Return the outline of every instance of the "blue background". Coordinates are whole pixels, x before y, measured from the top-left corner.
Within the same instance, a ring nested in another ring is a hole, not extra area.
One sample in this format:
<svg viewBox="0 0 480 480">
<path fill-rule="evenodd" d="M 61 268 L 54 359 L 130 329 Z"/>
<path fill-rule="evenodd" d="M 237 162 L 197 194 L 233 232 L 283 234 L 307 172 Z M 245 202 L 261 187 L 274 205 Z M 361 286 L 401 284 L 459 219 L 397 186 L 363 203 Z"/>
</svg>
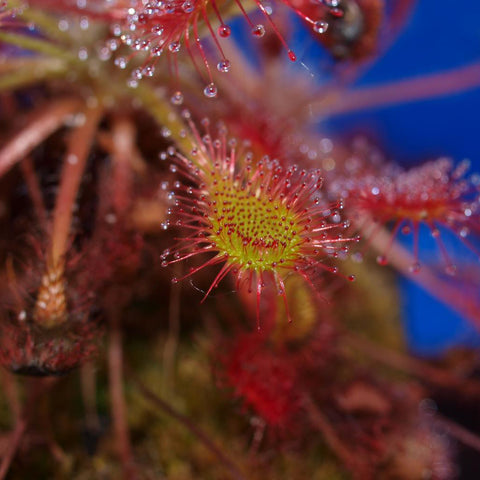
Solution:
<svg viewBox="0 0 480 480">
<path fill-rule="evenodd" d="M 472 162 L 472 171 L 480 171 L 480 87 L 463 93 L 393 106 L 388 106 L 337 117 L 328 121 L 323 127 L 332 133 L 354 131 L 358 129 L 375 132 L 387 153 L 401 163 L 410 164 L 441 156 L 448 156 L 458 161 L 468 157 Z M 367 86 L 430 74 L 467 65 L 480 60 L 480 2 L 476 0 L 455 1 L 451 0 L 418 0 L 413 12 L 395 42 L 368 70 L 357 82 L 358 86 Z M 399 281 L 402 292 L 406 335 L 414 352 L 427 355 L 439 353 L 448 347 L 457 344 L 479 345 L 480 336 L 472 325 L 407 280 L 403 279 Z"/>
</svg>

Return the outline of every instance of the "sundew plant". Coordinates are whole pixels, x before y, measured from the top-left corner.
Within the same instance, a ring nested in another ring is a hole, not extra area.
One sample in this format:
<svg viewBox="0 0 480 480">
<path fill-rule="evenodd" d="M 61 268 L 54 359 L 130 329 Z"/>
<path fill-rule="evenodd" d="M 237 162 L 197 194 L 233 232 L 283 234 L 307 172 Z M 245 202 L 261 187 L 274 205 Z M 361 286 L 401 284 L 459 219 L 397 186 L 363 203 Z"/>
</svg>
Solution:
<svg viewBox="0 0 480 480">
<path fill-rule="evenodd" d="M 477 144 L 466 137 L 472 122 L 456 100 L 466 98 L 472 110 L 480 87 L 480 64 L 462 50 L 462 33 L 445 25 L 446 2 L 401 0 L 0 0 L 0 479 L 268 479 L 445 480 L 478 478 L 480 377 L 477 348 L 480 325 L 480 177 Z M 399 75 L 407 57 L 412 66 L 437 36 L 442 60 L 454 52 L 455 61 L 430 68 L 437 54 L 429 52 L 422 61 L 426 66 Z M 425 120 L 425 108 L 447 104 L 440 118 Z M 435 303 L 419 304 L 421 295 Z M 426 44 L 416 41 L 420 29 Z"/>
</svg>

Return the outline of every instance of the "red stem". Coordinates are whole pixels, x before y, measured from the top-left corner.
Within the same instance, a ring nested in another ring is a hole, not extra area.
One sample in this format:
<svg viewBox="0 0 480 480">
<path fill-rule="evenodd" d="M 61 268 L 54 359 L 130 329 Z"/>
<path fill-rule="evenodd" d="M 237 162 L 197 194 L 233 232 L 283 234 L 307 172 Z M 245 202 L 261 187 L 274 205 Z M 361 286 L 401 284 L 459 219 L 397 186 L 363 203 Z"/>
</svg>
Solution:
<svg viewBox="0 0 480 480">
<path fill-rule="evenodd" d="M 19 393 L 16 379 L 13 375 L 6 371 L 2 371 L 0 374 L 2 389 L 6 397 L 12 414 L 16 422 L 18 421 L 21 415 L 21 405 Z"/>
<path fill-rule="evenodd" d="M 378 108 L 450 95 L 478 88 L 480 87 L 480 63 L 475 63 L 465 67 L 406 80 L 393 82 L 372 87 L 359 88 L 348 91 L 333 91 L 328 95 L 323 97 L 312 105 L 313 111 L 323 116 L 330 116 L 346 114 L 361 110 Z"/>
<path fill-rule="evenodd" d="M 438 425 L 450 435 L 466 446 L 470 447 L 480 453 L 480 437 L 477 435 L 471 432 L 462 426 L 451 420 L 441 416 L 435 414 L 434 419 L 434 423 Z"/>
<path fill-rule="evenodd" d="M 78 111 L 81 105 L 80 101 L 73 99 L 64 99 L 53 103 L 46 107 L 44 106 L 34 113 L 32 119 L 25 128 L 15 135 L 0 151 L 0 178 L 17 163 L 20 161 L 38 145 L 56 130 L 63 126 L 66 118 Z"/>
<path fill-rule="evenodd" d="M 459 378 L 449 372 L 428 364 L 422 361 L 384 347 L 361 336 L 349 332 L 344 334 L 343 341 L 345 346 L 349 346 L 367 356 L 372 360 L 376 362 L 380 362 L 389 367 L 414 376 L 421 380 L 427 384 L 442 388 L 455 389 L 468 395 L 476 398 L 480 398 L 480 382 L 474 379 Z"/>
<path fill-rule="evenodd" d="M 123 358 L 122 335 L 119 323 L 119 315 L 114 307 L 110 312 L 110 341 L 108 350 L 109 384 L 110 399 L 112 411 L 115 440 L 119 456 L 123 466 L 123 473 L 125 480 L 133 480 L 138 478 L 134 466 L 128 427 L 127 416 L 127 407 L 124 396 L 123 385 Z"/>
<path fill-rule="evenodd" d="M 136 132 L 133 123 L 125 118 L 119 118 L 114 122 L 112 131 L 113 163 L 113 176 L 114 188 L 112 192 L 112 202 L 116 213 L 120 215 L 124 215 L 130 206 L 131 202 L 132 174 L 132 160 L 139 155 L 135 147 Z"/>
<path fill-rule="evenodd" d="M 97 432 L 100 430 L 100 422 L 96 406 L 96 367 L 92 362 L 88 362 L 82 366 L 80 370 L 80 376 L 82 396 L 85 414 L 85 419 L 86 427 L 90 430 Z"/>
<path fill-rule="evenodd" d="M 25 431 L 26 427 L 26 420 L 19 419 L 16 424 L 14 431 L 12 432 L 11 439 L 8 446 L 7 450 L 4 456 L 0 465 L 0 480 L 4 479 L 8 473 L 11 464 L 14 458 L 19 446 L 22 437 Z"/>
<path fill-rule="evenodd" d="M 34 169 L 32 160 L 30 157 L 26 157 L 20 164 L 21 169 L 27 185 L 33 205 L 35 213 L 41 225 L 45 228 L 47 221 L 47 214 L 40 186 Z"/>
<path fill-rule="evenodd" d="M 73 209 L 79 187 L 86 165 L 90 148 L 97 130 L 97 125 L 100 118 L 101 108 L 89 109 L 85 112 L 85 120 L 83 124 L 72 132 L 68 144 L 67 152 L 62 171 L 60 184 L 53 215 L 51 255 L 51 260 L 54 267 L 60 265 L 67 248 L 68 239 L 70 231 Z"/>
<path fill-rule="evenodd" d="M 169 309 L 168 320 L 168 335 L 164 346 L 163 355 L 164 374 L 163 379 L 163 384 L 164 390 L 168 392 L 173 391 L 174 387 L 174 382 L 175 360 L 178 347 L 180 331 L 181 286 L 181 282 L 177 282 L 176 284 L 172 283 L 170 289 Z M 175 277 L 181 277 L 183 268 L 181 264 L 176 264 L 174 270 Z"/>
</svg>

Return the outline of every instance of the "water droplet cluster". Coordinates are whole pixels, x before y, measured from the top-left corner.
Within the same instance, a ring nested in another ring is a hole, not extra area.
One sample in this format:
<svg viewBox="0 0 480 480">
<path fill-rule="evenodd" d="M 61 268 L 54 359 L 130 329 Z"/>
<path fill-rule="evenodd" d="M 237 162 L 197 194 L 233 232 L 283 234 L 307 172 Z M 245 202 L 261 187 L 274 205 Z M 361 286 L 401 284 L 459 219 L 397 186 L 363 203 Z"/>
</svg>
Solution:
<svg viewBox="0 0 480 480">
<path fill-rule="evenodd" d="M 216 0 L 137 0 L 113 2 L 109 0 L 79 0 L 70 4 L 59 3 L 54 0 L 31 0 L 33 4 L 63 13 L 73 10 L 80 14 L 79 23 L 79 30 L 88 30 L 93 20 L 109 21 L 111 36 L 98 53 L 101 59 L 108 60 L 115 51 L 115 65 L 122 70 L 127 68 L 131 60 L 141 54 L 144 60 L 140 67 L 135 66 L 127 83 L 130 88 L 136 88 L 143 77 L 153 77 L 158 60 L 165 54 L 176 55 L 185 50 L 192 57 L 194 66 L 205 82 L 205 95 L 209 98 L 214 98 L 217 94 L 217 88 L 214 84 L 213 75 L 202 38 L 202 28 L 208 32 L 216 50 L 220 55 L 220 60 L 216 62 L 216 70 L 225 74 L 231 70 L 231 62 L 226 58 L 220 42 L 231 35 L 231 29 L 223 20 Z M 315 10 L 311 10 L 312 2 L 304 0 L 293 2 L 289 0 L 280 0 L 310 25 L 314 32 L 322 34 L 328 30 L 327 14 L 339 16 L 343 14 L 340 1 L 326 0 L 315 0 Z M 288 46 L 282 34 L 272 19 L 273 5 L 256 0 L 255 3 L 283 45 L 291 61 L 297 61 L 297 56 Z M 260 38 L 266 34 L 266 26 L 261 23 L 254 23 L 245 9 L 243 0 L 234 0 L 250 27 L 252 36 Z M 61 17 L 58 23 L 59 30 L 65 33 L 70 27 L 69 20 Z M 90 55 L 87 49 L 82 47 L 78 53 L 79 59 L 86 61 Z M 174 75 L 178 75 L 176 66 L 177 62 L 174 58 L 171 63 L 171 69 Z M 126 54 L 119 51 L 122 45 L 128 47 L 132 52 Z M 196 57 L 200 57 L 205 69 L 199 68 Z M 218 20 L 219 26 L 215 29 L 213 25 Z"/>
<path fill-rule="evenodd" d="M 107 43 L 106 48 L 112 52 L 117 51 L 122 44 L 127 46 L 133 51 L 130 55 L 117 57 L 115 63 L 120 69 L 125 69 L 132 58 L 139 53 L 145 54 L 147 59 L 141 67 L 135 69 L 129 82 L 129 87 L 136 87 L 140 78 L 153 76 L 156 62 L 164 53 L 177 54 L 185 48 L 192 58 L 199 55 L 203 62 L 207 76 L 205 95 L 210 98 L 215 97 L 212 93 L 216 88 L 210 88 L 213 81 L 212 73 L 205 49 L 200 40 L 199 29 L 205 25 L 221 58 L 217 65 L 217 70 L 225 74 L 231 69 L 230 61 L 225 57 L 220 40 L 231 36 L 231 28 L 225 24 L 220 14 L 215 0 L 208 1 L 221 25 L 215 30 L 210 21 L 205 2 L 198 0 L 156 0 L 140 1 L 131 1 L 130 6 L 123 8 L 109 8 L 115 12 L 115 23 L 111 26 L 112 38 Z M 317 0 L 320 11 L 312 18 L 302 11 L 306 6 L 294 4 L 287 0 L 282 1 L 308 23 L 316 33 L 323 34 L 328 30 L 328 23 L 324 18 L 326 13 L 338 11 L 340 2 Z M 290 59 L 296 62 L 296 55 L 287 45 L 282 35 L 270 17 L 273 11 L 272 6 L 256 1 L 257 5 L 285 47 Z M 263 24 L 254 24 L 245 10 L 242 0 L 234 0 L 249 24 L 253 37 L 262 38 L 267 30 Z M 90 1 L 81 8 L 97 12 L 102 9 L 101 4 L 94 7 Z M 85 21 L 85 28 L 88 28 L 88 17 L 83 17 Z M 103 9 L 108 10 L 108 5 L 104 4 Z M 202 77 L 204 72 L 198 71 Z"/>
</svg>

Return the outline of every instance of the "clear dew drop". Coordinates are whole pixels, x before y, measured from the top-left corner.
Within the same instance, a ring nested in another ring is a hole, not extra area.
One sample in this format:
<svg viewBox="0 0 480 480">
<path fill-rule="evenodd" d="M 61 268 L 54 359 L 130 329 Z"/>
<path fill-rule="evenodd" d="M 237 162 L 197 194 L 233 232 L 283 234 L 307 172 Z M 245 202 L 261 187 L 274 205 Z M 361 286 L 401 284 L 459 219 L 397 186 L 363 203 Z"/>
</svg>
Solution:
<svg viewBox="0 0 480 480">
<path fill-rule="evenodd" d="M 68 30 L 69 26 L 69 22 L 67 19 L 63 18 L 59 20 L 58 24 L 58 28 L 61 32 L 65 32 Z"/>
<path fill-rule="evenodd" d="M 132 78 L 136 80 L 138 80 L 142 79 L 143 75 L 143 72 L 141 68 L 137 68 L 132 71 Z"/>
<path fill-rule="evenodd" d="M 388 264 L 388 263 L 387 259 L 385 255 L 381 255 L 377 256 L 377 260 L 376 258 L 378 264 L 384 266 Z"/>
<path fill-rule="evenodd" d="M 258 24 L 252 28 L 252 35 L 259 38 L 263 37 L 265 34 L 265 29 L 264 25 L 260 24 Z"/>
<path fill-rule="evenodd" d="M 98 50 L 98 56 L 101 61 L 106 61 L 110 59 L 111 57 L 111 51 L 106 45 Z"/>
<path fill-rule="evenodd" d="M 171 53 L 175 53 L 179 52 L 180 48 L 180 42 L 176 41 L 172 41 L 168 46 L 168 48 Z"/>
<path fill-rule="evenodd" d="M 319 1 L 328 7 L 331 8 L 335 8 L 339 6 L 340 4 L 340 0 L 321 0 Z"/>
<path fill-rule="evenodd" d="M 152 33 L 158 36 L 160 36 L 162 35 L 164 30 L 162 26 L 160 25 L 156 25 L 152 27 L 151 32 Z"/>
<path fill-rule="evenodd" d="M 231 34 L 231 28 L 227 25 L 223 24 L 218 27 L 218 33 L 220 37 L 225 38 L 229 37 Z"/>
<path fill-rule="evenodd" d="M 313 25 L 313 31 L 319 34 L 324 34 L 328 29 L 328 22 L 324 21 L 316 21 Z"/>
<path fill-rule="evenodd" d="M 155 66 L 153 65 L 146 65 L 142 70 L 142 74 L 146 77 L 152 77 L 154 74 L 155 70 Z"/>
<path fill-rule="evenodd" d="M 182 10 L 186 13 L 190 13 L 194 11 L 195 6 L 193 2 L 189 0 L 186 0 L 182 5 Z"/>
<path fill-rule="evenodd" d="M 106 45 L 108 49 L 112 52 L 117 50 L 119 46 L 119 43 L 117 39 L 111 39 L 109 40 L 108 40 Z"/>
<path fill-rule="evenodd" d="M 130 46 L 133 44 L 133 40 L 132 36 L 126 34 L 122 34 L 120 37 L 121 40 L 125 45 Z"/>
<path fill-rule="evenodd" d="M 329 9 L 329 14 L 337 18 L 342 18 L 344 15 L 344 10 L 341 8 L 335 7 L 337 8 L 333 8 Z"/>
<path fill-rule="evenodd" d="M 419 262 L 416 262 L 409 266 L 409 271 L 412 273 L 417 273 L 421 270 L 421 266 Z"/>
<path fill-rule="evenodd" d="M 73 154 L 69 154 L 67 157 L 67 162 L 72 165 L 74 165 L 78 163 L 78 159 L 77 155 Z"/>
<path fill-rule="evenodd" d="M 123 57 L 117 57 L 114 62 L 115 66 L 116 66 L 121 69 L 125 69 L 127 66 L 127 60 Z"/>
<path fill-rule="evenodd" d="M 157 45 L 151 49 L 151 55 L 155 57 L 159 57 L 162 55 L 163 51 L 163 46 Z"/>
<path fill-rule="evenodd" d="M 117 223 L 117 216 L 113 213 L 107 213 L 104 217 L 105 222 L 110 225 L 113 225 Z"/>
<path fill-rule="evenodd" d="M 110 30 L 113 36 L 117 37 L 121 36 L 122 32 L 122 28 L 119 24 L 115 24 L 111 26 Z"/>
<path fill-rule="evenodd" d="M 352 262 L 353 261 L 356 263 L 362 263 L 364 258 L 363 254 L 360 252 L 356 252 L 351 255 Z"/>
<path fill-rule="evenodd" d="M 450 264 L 445 267 L 445 271 L 447 274 L 448 275 L 452 276 L 456 275 L 457 269 L 457 268 L 455 264 Z"/>
<path fill-rule="evenodd" d="M 171 136 L 171 130 L 165 126 L 161 128 L 161 132 L 160 133 L 162 137 L 167 138 Z"/>
<path fill-rule="evenodd" d="M 230 71 L 231 65 L 230 61 L 226 59 L 224 59 L 217 64 L 217 68 L 219 72 L 226 73 Z"/>
<path fill-rule="evenodd" d="M 208 98 L 213 98 L 217 96 L 218 91 L 216 85 L 213 83 L 211 83 L 207 85 L 204 90 L 204 95 Z"/>
<path fill-rule="evenodd" d="M 89 26 L 89 21 L 88 17 L 81 17 L 79 24 L 81 30 L 88 30 Z"/>
<path fill-rule="evenodd" d="M 182 104 L 184 99 L 183 94 L 179 91 L 175 91 L 171 97 L 171 103 L 175 105 L 180 105 Z"/>
<path fill-rule="evenodd" d="M 78 51 L 78 56 L 79 60 L 84 61 L 86 61 L 88 58 L 88 52 L 87 48 L 84 47 L 80 47 Z"/>
</svg>

